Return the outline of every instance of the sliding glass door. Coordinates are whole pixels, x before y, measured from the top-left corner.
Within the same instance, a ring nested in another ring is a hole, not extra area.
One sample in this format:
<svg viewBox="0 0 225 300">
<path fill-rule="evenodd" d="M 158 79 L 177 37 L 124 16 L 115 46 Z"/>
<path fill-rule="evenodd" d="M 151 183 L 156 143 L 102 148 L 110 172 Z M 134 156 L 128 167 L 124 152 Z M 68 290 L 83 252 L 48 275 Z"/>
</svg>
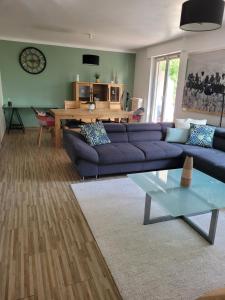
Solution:
<svg viewBox="0 0 225 300">
<path fill-rule="evenodd" d="M 174 55 L 170 55 L 162 57 L 156 58 L 155 69 L 154 94 L 152 109 L 152 121 L 157 122 L 166 122 L 173 121 L 174 112 L 175 106 L 176 93 L 178 78 L 180 59 L 178 54 Z"/>
</svg>

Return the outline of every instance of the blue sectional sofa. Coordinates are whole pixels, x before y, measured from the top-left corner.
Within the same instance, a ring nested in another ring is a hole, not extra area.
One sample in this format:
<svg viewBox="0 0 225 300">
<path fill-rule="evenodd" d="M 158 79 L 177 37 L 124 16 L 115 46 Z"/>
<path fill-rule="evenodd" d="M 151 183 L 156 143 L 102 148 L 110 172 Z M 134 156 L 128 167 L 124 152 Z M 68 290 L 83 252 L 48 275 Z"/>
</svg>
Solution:
<svg viewBox="0 0 225 300">
<path fill-rule="evenodd" d="M 102 175 L 126 173 L 155 170 L 177 168 L 182 167 L 186 154 L 194 156 L 194 167 L 225 182 L 225 129 L 217 128 L 214 137 L 214 149 L 209 149 L 188 145 L 167 143 L 165 139 L 167 127 L 174 127 L 174 123 L 150 123 L 128 124 L 106 123 L 104 125 L 111 142 L 110 144 L 100 145 L 92 147 L 87 144 L 84 138 L 81 134 L 69 130 L 65 130 L 63 136 L 64 146 L 74 165 L 81 177 L 89 177 Z"/>
</svg>

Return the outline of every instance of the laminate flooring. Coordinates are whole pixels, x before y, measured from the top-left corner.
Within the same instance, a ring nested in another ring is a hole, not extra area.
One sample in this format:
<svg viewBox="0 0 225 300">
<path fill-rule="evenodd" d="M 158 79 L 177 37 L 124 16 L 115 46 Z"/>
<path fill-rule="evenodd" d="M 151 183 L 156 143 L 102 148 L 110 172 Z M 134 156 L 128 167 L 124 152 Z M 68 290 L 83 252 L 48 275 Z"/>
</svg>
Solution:
<svg viewBox="0 0 225 300">
<path fill-rule="evenodd" d="M 37 137 L 38 131 L 34 129 L 27 129 L 25 134 L 15 131 L 5 135 L 0 152 L 0 300 L 6 299 L 15 300 L 24 299 L 28 300 L 89 299 L 121 299 L 120 295 L 109 270 L 69 185 L 80 180 L 63 148 L 55 149 L 52 144 L 50 134 L 44 133 L 41 147 L 37 148 Z"/>
</svg>

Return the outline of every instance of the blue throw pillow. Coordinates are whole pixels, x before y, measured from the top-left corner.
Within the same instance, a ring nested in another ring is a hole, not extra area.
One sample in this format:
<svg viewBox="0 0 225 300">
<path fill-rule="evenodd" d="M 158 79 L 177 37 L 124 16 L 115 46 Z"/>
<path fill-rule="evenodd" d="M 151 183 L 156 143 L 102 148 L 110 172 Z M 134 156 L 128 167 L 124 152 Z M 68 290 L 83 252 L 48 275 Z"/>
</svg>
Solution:
<svg viewBox="0 0 225 300">
<path fill-rule="evenodd" d="M 180 143 L 185 144 L 187 142 L 189 135 L 189 129 L 177 128 L 167 128 L 167 132 L 166 139 L 164 139 L 168 142 L 173 143 Z"/>
<path fill-rule="evenodd" d="M 88 144 L 89 144 L 92 146 L 98 145 L 111 143 L 111 142 L 107 135 L 106 131 L 102 122 L 98 122 L 89 124 L 82 125 L 80 126 L 81 130 L 81 133 L 85 138 Z"/>
<path fill-rule="evenodd" d="M 212 148 L 213 146 L 213 139 L 215 131 L 215 128 L 211 126 L 204 125 L 200 125 L 190 124 L 190 135 L 188 140 L 186 144 L 199 146 L 208 148 Z"/>
</svg>

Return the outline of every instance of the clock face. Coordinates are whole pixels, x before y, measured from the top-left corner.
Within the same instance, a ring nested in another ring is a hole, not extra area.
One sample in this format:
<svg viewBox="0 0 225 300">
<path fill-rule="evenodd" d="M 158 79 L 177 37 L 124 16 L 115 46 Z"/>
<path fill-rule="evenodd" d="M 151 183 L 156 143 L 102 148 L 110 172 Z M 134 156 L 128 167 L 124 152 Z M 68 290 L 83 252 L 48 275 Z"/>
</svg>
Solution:
<svg viewBox="0 0 225 300">
<path fill-rule="evenodd" d="M 38 74 L 44 71 L 44 70 L 46 66 L 46 59 L 44 55 L 39 49 L 33 47 L 30 47 L 23 49 L 21 53 L 20 52 L 19 60 L 21 67 L 27 72 L 31 74 Z"/>
</svg>

